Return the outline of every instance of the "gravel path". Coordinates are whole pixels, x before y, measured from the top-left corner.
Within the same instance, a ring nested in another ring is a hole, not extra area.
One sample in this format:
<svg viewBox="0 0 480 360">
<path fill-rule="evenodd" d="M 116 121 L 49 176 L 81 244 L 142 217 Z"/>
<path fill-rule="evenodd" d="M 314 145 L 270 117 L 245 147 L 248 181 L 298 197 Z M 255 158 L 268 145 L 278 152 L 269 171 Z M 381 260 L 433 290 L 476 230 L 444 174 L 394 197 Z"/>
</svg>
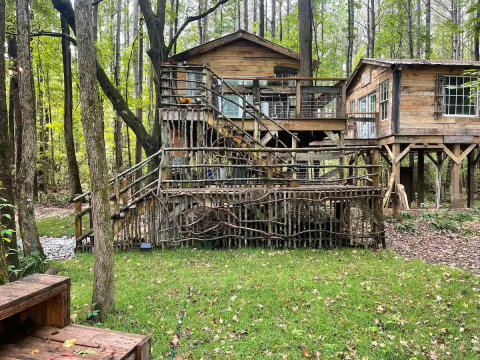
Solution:
<svg viewBox="0 0 480 360">
<path fill-rule="evenodd" d="M 66 236 L 60 238 L 44 237 L 40 237 L 40 242 L 42 246 L 47 259 L 50 260 L 65 260 L 69 259 L 73 257 L 73 244 L 74 238 L 69 238 Z M 19 248 L 23 248 L 22 247 L 21 239 L 18 239 L 18 244 Z"/>
</svg>

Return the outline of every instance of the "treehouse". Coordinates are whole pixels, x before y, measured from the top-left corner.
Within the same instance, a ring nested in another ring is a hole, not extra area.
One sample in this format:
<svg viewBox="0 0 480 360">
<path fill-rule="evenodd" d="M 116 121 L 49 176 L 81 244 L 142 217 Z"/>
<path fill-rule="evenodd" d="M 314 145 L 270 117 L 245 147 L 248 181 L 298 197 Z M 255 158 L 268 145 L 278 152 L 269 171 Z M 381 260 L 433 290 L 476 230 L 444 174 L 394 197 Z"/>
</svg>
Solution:
<svg viewBox="0 0 480 360">
<path fill-rule="evenodd" d="M 371 142 L 374 138 L 382 148 L 382 153 L 392 167 L 392 180 L 389 185 L 404 183 L 410 201 L 413 201 L 413 164 L 416 152 L 418 161 L 418 195 L 417 200 L 419 204 L 424 203 L 424 155 L 428 156 L 437 168 L 437 205 L 440 205 L 441 176 L 446 157 L 452 160 L 451 192 L 451 207 L 458 207 L 460 186 L 460 163 L 464 158 L 468 158 L 468 206 L 473 206 L 473 173 L 476 161 L 473 150 L 478 146 L 480 138 L 480 117 L 478 105 L 478 88 L 471 83 L 478 79 L 474 71 L 480 71 L 480 62 L 435 60 L 401 59 L 362 59 L 354 71 L 347 85 L 348 121 L 347 143 L 355 144 Z M 401 167 L 401 162 L 409 154 L 409 167 Z"/>
<path fill-rule="evenodd" d="M 161 66 L 161 93 L 159 113 L 162 146 L 159 152 L 111 179 L 112 221 L 116 250 L 125 250 L 143 246 L 171 247 L 208 246 L 223 248 L 254 246 L 273 248 L 320 248 L 342 246 L 385 246 L 382 219 L 382 190 L 379 186 L 379 149 L 377 145 L 345 148 L 343 135 L 346 129 L 346 79 L 330 78 L 302 78 L 297 76 L 300 64 L 298 53 L 244 31 L 239 31 L 175 55 Z M 91 208 L 82 209 L 82 201 L 91 196 L 88 192 L 76 198 L 76 235 L 78 247 L 90 252 L 94 241 L 92 225 L 83 230 L 82 217 L 91 212 Z M 310 145 L 327 137 L 334 146 L 318 148 Z M 368 161 L 357 162 L 360 156 Z"/>
<path fill-rule="evenodd" d="M 200 67 L 172 73 L 175 79 L 177 92 L 171 93 L 166 92 L 163 102 L 169 104 L 201 102 L 204 83 L 216 93 L 211 93 L 212 103 L 218 110 L 215 117 L 222 113 L 227 116 L 237 125 L 254 136 L 259 136 L 266 145 L 272 138 L 268 132 L 279 132 L 279 139 L 291 145 L 293 140 L 290 135 L 282 130 L 289 130 L 298 133 L 299 142 L 298 146 L 308 146 L 311 141 L 323 139 L 326 131 L 337 133 L 344 131 L 346 126 L 345 100 L 346 79 L 328 78 L 299 78 L 300 59 L 298 53 L 272 42 L 243 30 L 233 33 L 169 57 L 169 64 L 191 66 L 206 64 L 212 73 L 206 78 Z M 255 130 L 254 105 L 258 105 L 259 116 L 264 120 L 264 127 Z M 312 64 L 314 69 L 318 68 L 319 62 L 315 59 Z"/>
</svg>

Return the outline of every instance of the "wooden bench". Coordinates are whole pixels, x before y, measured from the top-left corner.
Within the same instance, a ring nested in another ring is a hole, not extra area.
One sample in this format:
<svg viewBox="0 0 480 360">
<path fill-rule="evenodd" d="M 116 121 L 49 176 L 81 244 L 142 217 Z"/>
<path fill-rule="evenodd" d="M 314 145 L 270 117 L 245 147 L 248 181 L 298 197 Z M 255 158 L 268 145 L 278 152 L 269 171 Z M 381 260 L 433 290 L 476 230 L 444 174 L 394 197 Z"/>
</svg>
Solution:
<svg viewBox="0 0 480 360">
<path fill-rule="evenodd" d="M 66 277 L 43 275 L 33 275 L 0 287 L 0 359 L 42 359 L 46 360 L 61 359 L 106 359 L 151 360 L 151 338 L 143 336 L 96 328 L 69 324 L 70 316 L 70 279 Z M 69 347 L 64 346 L 65 341 L 75 339 L 73 346 Z"/>
</svg>

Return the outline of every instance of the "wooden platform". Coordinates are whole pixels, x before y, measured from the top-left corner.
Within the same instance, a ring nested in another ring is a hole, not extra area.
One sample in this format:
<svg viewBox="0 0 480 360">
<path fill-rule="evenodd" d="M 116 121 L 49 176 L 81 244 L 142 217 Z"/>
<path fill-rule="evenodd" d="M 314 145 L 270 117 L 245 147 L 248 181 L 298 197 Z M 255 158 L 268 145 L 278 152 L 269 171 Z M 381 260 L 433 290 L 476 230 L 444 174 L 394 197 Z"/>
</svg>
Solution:
<svg viewBox="0 0 480 360">
<path fill-rule="evenodd" d="M 150 337 L 76 325 L 69 325 L 70 315 L 70 279 L 66 277 L 43 275 L 33 275 L 17 281 L 0 287 L 0 359 L 43 359 L 47 360 L 60 359 L 90 359 L 133 360 L 138 359 L 145 360 L 151 360 L 151 341 Z M 68 347 L 67 340 L 73 343 Z"/>
</svg>

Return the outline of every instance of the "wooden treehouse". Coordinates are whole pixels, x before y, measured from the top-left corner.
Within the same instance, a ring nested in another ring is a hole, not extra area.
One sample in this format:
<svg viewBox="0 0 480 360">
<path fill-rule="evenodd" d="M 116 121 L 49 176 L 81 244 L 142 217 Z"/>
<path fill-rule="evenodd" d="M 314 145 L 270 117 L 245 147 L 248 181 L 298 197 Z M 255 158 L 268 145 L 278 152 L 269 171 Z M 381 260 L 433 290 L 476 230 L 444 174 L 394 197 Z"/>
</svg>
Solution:
<svg viewBox="0 0 480 360">
<path fill-rule="evenodd" d="M 283 248 L 353 246 L 379 246 L 384 244 L 382 220 L 382 191 L 379 185 L 379 146 L 351 146 L 345 149 L 344 137 L 347 127 L 346 100 L 346 78 L 298 78 L 299 58 L 297 53 L 244 31 L 239 31 L 173 56 L 162 66 L 160 119 L 162 130 L 162 147 L 158 153 L 111 179 L 112 220 L 116 250 L 135 249 L 145 242 L 160 247 L 199 246 L 197 242 L 206 241 L 218 248 L 257 246 Z M 88 193 L 77 197 L 76 231 L 78 247 L 88 250 L 94 245 L 94 235 L 90 226 L 83 230 L 82 216 L 92 212 L 90 208 L 82 209 L 81 200 L 90 197 Z M 312 147 L 312 142 L 328 139 L 334 146 Z"/>
<path fill-rule="evenodd" d="M 417 178 L 417 201 L 419 205 L 425 201 L 424 166 L 425 155 L 432 161 L 436 168 L 436 197 L 437 207 L 441 204 L 442 169 L 449 158 L 451 162 L 452 170 L 450 190 L 452 208 L 459 207 L 460 189 L 460 164 L 465 158 L 468 163 L 467 206 L 472 208 L 474 200 L 474 168 L 480 156 L 474 156 L 480 141 L 480 116 L 478 106 L 478 89 L 469 83 L 478 78 L 468 70 L 480 71 L 480 62 L 450 61 L 430 61 L 414 59 L 362 59 L 354 71 L 347 85 L 347 99 L 349 120 L 346 144 L 358 145 L 363 144 L 377 144 L 382 147 L 381 154 L 390 166 L 391 172 L 385 204 L 388 205 L 388 195 L 398 190 L 393 184 L 404 184 L 409 203 L 414 200 L 413 170 L 414 154 L 418 153 Z M 408 155 L 410 159 L 408 167 L 401 167 L 401 161 Z M 394 210 L 399 210 L 398 202 L 394 201 Z"/>
<path fill-rule="evenodd" d="M 151 337 L 125 333 L 92 327 L 74 325 L 70 324 L 70 278 L 65 277 L 36 274 L 2 286 L 0 288 L 0 359 L 61 359 L 68 358 L 73 360 L 86 359 L 137 360 L 151 360 Z"/>
</svg>

